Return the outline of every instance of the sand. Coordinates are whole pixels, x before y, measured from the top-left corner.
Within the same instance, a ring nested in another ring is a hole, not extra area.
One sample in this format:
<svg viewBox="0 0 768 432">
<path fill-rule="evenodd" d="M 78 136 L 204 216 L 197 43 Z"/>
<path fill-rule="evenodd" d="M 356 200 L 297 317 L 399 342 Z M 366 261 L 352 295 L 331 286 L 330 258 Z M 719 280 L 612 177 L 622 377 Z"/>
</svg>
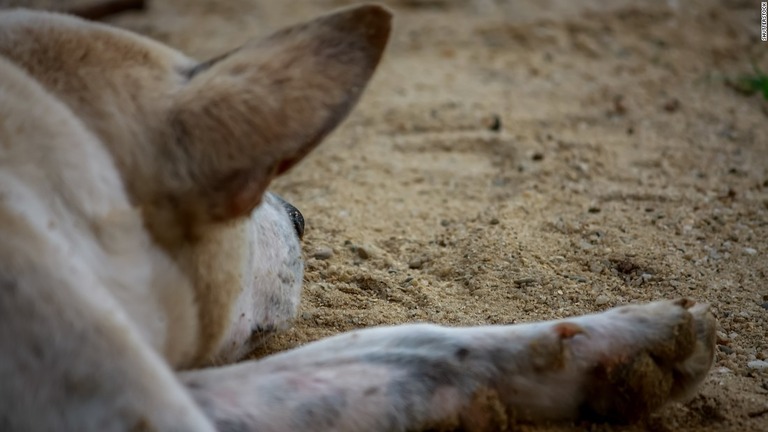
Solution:
<svg viewBox="0 0 768 432">
<path fill-rule="evenodd" d="M 527 428 L 531 431 L 640 431 L 768 431 L 768 371 L 748 367 L 768 356 L 768 101 L 743 95 L 726 85 L 726 79 L 752 70 L 751 61 L 768 71 L 768 43 L 759 42 L 759 7 L 754 1 L 714 1 L 402 0 L 386 2 L 397 12 L 396 27 L 390 49 L 361 104 L 339 130 L 301 164 L 273 187 L 303 211 L 307 224 L 304 243 L 307 269 L 301 311 L 294 328 L 268 341 L 257 357 L 348 330 L 377 325 L 427 321 L 450 325 L 517 323 L 593 312 L 628 303 L 683 296 L 710 303 L 719 321 L 717 358 L 711 374 L 693 401 L 668 407 L 643 424 L 630 426 L 580 424 Z M 153 0 L 149 12 L 118 17 L 110 21 L 161 40 L 203 59 L 254 37 L 354 1 L 310 0 L 255 1 Z"/>
</svg>

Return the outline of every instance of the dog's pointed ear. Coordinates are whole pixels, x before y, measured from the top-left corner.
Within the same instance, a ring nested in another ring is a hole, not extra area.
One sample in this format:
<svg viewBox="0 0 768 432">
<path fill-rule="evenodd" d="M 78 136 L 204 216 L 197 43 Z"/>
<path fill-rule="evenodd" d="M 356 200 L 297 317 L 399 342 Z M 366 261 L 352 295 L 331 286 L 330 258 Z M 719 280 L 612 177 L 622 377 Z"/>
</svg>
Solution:
<svg viewBox="0 0 768 432">
<path fill-rule="evenodd" d="M 248 214 L 259 203 L 266 188 L 271 180 L 291 167 L 312 149 L 345 118 L 360 96 L 380 60 L 390 34 L 391 14 L 384 8 L 373 4 L 340 11 L 281 31 L 263 40 L 248 43 L 239 49 L 185 71 L 188 81 L 175 97 L 170 115 L 172 137 L 169 156 L 175 168 L 173 194 L 176 205 L 184 207 L 184 213 L 215 221 L 226 220 Z"/>
</svg>

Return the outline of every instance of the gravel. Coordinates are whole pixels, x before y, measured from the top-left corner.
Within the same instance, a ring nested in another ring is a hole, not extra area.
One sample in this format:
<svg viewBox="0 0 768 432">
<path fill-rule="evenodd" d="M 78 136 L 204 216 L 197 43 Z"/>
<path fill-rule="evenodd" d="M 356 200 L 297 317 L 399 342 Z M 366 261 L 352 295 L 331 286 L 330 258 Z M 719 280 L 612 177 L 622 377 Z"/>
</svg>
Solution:
<svg viewBox="0 0 768 432">
<path fill-rule="evenodd" d="M 320 260 L 325 260 L 330 259 L 334 254 L 334 250 L 327 246 L 320 246 L 315 249 L 315 250 L 312 255 L 312 257 L 313 257 Z"/>
</svg>

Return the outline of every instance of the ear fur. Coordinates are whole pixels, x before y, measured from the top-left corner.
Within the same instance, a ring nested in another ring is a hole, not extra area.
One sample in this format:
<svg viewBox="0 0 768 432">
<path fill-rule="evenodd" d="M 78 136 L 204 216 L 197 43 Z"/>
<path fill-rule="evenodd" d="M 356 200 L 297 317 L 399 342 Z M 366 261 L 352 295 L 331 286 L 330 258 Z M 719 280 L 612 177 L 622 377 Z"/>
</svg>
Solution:
<svg viewBox="0 0 768 432">
<path fill-rule="evenodd" d="M 176 172 L 170 172 L 174 205 L 191 220 L 223 221 L 246 215 L 259 203 L 270 181 L 293 166 L 341 122 L 356 103 L 379 62 L 389 37 L 392 15 L 382 6 L 366 5 L 343 10 L 281 31 L 261 41 L 250 42 L 238 49 L 208 62 L 203 63 L 188 71 L 189 81 L 175 98 L 170 116 L 171 145 L 167 149 Z"/>
</svg>

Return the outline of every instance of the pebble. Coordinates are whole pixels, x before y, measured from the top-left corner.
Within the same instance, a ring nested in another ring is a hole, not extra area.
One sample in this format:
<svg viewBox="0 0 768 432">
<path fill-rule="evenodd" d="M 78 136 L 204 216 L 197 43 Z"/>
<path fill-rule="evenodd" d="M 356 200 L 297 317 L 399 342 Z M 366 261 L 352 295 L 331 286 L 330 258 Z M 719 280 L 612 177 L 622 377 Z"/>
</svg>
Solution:
<svg viewBox="0 0 768 432">
<path fill-rule="evenodd" d="M 765 302 L 761 304 L 761 307 L 766 310 L 768 310 L 768 302 Z"/>
<path fill-rule="evenodd" d="M 501 119 L 498 114 L 492 114 L 488 120 L 486 122 L 486 126 L 490 131 L 497 132 L 501 131 L 502 126 Z"/>
<path fill-rule="evenodd" d="M 425 257 L 415 257 L 408 262 L 408 265 L 410 269 L 421 269 L 427 260 Z"/>
<path fill-rule="evenodd" d="M 602 273 L 604 267 L 601 263 L 596 261 L 592 261 L 589 267 L 591 272 L 596 273 Z"/>
<path fill-rule="evenodd" d="M 317 259 L 322 260 L 326 260 L 330 258 L 334 255 L 334 252 L 330 247 L 326 246 L 321 246 L 316 248 L 312 256 Z"/>
<path fill-rule="evenodd" d="M 676 111 L 679 109 L 680 105 L 680 101 L 677 99 L 673 98 L 664 103 L 663 108 L 666 111 L 671 113 Z"/>
<path fill-rule="evenodd" d="M 610 298 L 606 295 L 599 295 L 595 300 L 595 304 L 598 305 L 603 305 L 607 304 L 610 300 Z"/>
<path fill-rule="evenodd" d="M 748 247 L 744 247 L 746 248 L 743 248 L 743 252 L 747 254 L 748 255 L 755 255 L 757 254 L 757 250 L 753 248 Z"/>
<path fill-rule="evenodd" d="M 583 283 L 587 283 L 588 281 L 589 280 L 585 277 L 580 275 L 567 275 L 568 278 L 577 282 Z"/>
<path fill-rule="evenodd" d="M 514 280 L 515 285 L 526 285 L 534 283 L 538 280 L 532 277 L 525 277 Z"/>
<path fill-rule="evenodd" d="M 366 260 L 373 257 L 377 255 L 377 250 L 374 246 L 367 244 L 359 245 L 354 248 L 357 255 L 360 259 Z"/>
<path fill-rule="evenodd" d="M 364 247 L 361 246 L 356 248 L 356 254 L 357 254 L 359 258 L 364 259 L 364 260 L 370 258 L 371 255 L 369 251 Z"/>
<path fill-rule="evenodd" d="M 733 349 L 725 345 L 718 345 L 718 349 L 722 352 L 727 355 L 731 354 L 735 351 Z"/>
<path fill-rule="evenodd" d="M 763 360 L 755 360 L 747 363 L 748 368 L 758 370 L 764 370 L 768 369 L 768 362 Z"/>
</svg>

